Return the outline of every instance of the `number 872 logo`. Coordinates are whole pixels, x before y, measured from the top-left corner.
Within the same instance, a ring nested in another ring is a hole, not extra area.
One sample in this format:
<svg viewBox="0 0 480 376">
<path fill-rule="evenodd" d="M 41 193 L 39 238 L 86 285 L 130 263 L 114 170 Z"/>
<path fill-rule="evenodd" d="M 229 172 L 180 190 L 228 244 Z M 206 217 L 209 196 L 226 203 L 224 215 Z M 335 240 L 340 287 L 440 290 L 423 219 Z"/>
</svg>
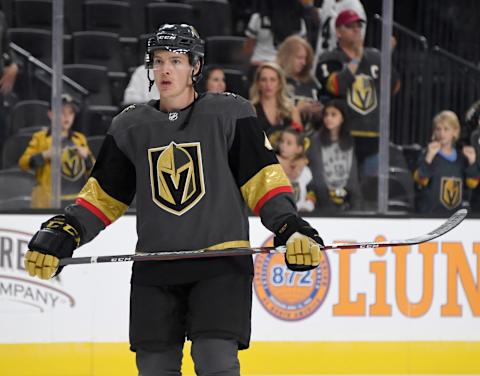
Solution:
<svg viewBox="0 0 480 376">
<path fill-rule="evenodd" d="M 258 299 L 264 308 L 271 314 L 280 319 L 288 321 L 294 321 L 304 319 L 313 314 L 322 304 L 327 294 L 330 283 L 330 267 L 327 256 L 325 252 L 321 252 L 320 265 L 315 269 L 305 272 L 293 272 L 286 267 L 283 254 L 260 254 L 255 257 L 255 267 L 254 288 Z"/>
</svg>

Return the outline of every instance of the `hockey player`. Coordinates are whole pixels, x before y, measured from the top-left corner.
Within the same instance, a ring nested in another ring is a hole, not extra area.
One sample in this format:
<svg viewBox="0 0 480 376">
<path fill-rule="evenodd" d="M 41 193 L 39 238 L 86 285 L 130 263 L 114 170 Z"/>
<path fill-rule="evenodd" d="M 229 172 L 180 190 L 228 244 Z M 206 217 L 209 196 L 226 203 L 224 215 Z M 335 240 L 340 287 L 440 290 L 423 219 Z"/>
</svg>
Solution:
<svg viewBox="0 0 480 376">
<path fill-rule="evenodd" d="M 60 259 L 71 256 L 77 247 L 90 241 L 102 230 L 122 215 L 136 194 L 137 210 L 137 252 L 147 252 L 209 248 L 213 250 L 249 246 L 248 223 L 248 208 L 260 216 L 265 226 L 276 234 L 275 244 L 287 244 L 286 262 L 291 269 L 301 271 L 315 268 L 319 263 L 319 251 L 323 243 L 316 230 L 298 216 L 289 183 L 256 119 L 254 110 L 247 100 L 232 94 L 206 93 L 198 96 L 194 87 L 201 74 L 204 58 L 204 43 L 191 25 L 162 25 L 147 44 L 146 68 L 152 69 L 161 98 L 142 105 L 132 105 L 115 117 L 103 144 L 90 178 L 73 205 L 66 208 L 63 215 L 58 215 L 45 222 L 31 240 L 25 259 L 25 267 L 30 275 L 46 279 L 53 277 Z M 191 352 L 198 375 L 239 375 L 238 350 L 248 348 L 250 336 L 251 290 L 253 267 L 251 257 L 233 256 L 203 259 L 134 263 L 131 282 L 130 335 L 131 350 L 136 351 L 137 366 L 141 375 L 179 375 L 185 336 L 193 342 Z"/>
</svg>

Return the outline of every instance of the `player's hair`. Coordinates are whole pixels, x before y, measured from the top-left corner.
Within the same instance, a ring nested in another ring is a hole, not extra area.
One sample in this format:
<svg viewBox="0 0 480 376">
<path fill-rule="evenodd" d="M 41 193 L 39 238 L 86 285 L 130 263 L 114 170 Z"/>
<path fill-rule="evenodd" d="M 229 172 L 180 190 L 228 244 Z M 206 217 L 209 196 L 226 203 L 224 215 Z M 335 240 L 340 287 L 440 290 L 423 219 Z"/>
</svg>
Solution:
<svg viewBox="0 0 480 376">
<path fill-rule="evenodd" d="M 284 70 L 287 77 L 291 77 L 293 72 L 293 59 L 299 48 L 303 47 L 306 52 L 306 63 L 302 70 L 298 75 L 300 82 L 307 83 L 313 80 L 311 73 L 314 57 L 313 49 L 307 41 L 301 37 L 296 35 L 292 35 L 283 41 L 281 45 L 279 46 L 277 54 L 277 61 Z"/>
<path fill-rule="evenodd" d="M 436 126 L 441 123 L 448 125 L 455 133 L 454 137 L 454 141 L 458 140 L 460 136 L 460 123 L 458 117 L 455 112 L 448 110 L 444 110 L 437 114 L 433 119 L 433 130 L 435 130 Z"/>
<path fill-rule="evenodd" d="M 277 104 L 279 111 L 280 116 L 283 118 L 292 118 L 293 103 L 289 98 L 287 92 L 287 85 L 284 71 L 277 63 L 273 62 L 264 62 L 258 66 L 257 71 L 256 69 L 254 80 L 252 85 L 250 88 L 250 99 L 252 104 L 255 105 L 261 102 L 261 97 L 259 87 L 259 82 L 261 74 L 264 69 L 270 69 L 276 72 L 279 79 L 279 89 L 276 95 Z"/>
<path fill-rule="evenodd" d="M 350 133 L 350 129 L 348 125 L 348 120 L 346 114 L 346 110 L 344 105 L 341 101 L 337 99 L 333 99 L 325 104 L 323 109 L 322 120 L 326 109 L 330 108 L 334 108 L 338 110 L 342 114 L 343 120 L 340 129 L 338 142 L 341 150 L 347 150 L 353 146 L 353 139 Z M 324 126 L 322 126 L 319 131 L 319 137 L 322 145 L 327 146 L 332 143 L 329 130 Z"/>
</svg>

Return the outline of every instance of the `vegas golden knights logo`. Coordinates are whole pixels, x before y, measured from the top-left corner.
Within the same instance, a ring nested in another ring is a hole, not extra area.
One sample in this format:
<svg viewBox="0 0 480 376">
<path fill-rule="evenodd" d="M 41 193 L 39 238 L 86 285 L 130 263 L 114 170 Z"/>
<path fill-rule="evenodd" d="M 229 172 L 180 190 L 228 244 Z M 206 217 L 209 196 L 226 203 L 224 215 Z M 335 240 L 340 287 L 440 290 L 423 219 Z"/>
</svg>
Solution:
<svg viewBox="0 0 480 376">
<path fill-rule="evenodd" d="M 84 175 L 86 169 L 85 162 L 78 151 L 73 147 L 67 147 L 62 150 L 61 163 L 62 177 L 66 179 L 71 181 L 75 181 Z"/>
<path fill-rule="evenodd" d="M 457 207 L 461 204 L 462 196 L 462 179 L 455 177 L 444 177 L 441 179 L 440 196 L 440 200 L 443 205 L 448 209 L 453 209 Z"/>
<path fill-rule="evenodd" d="M 349 106 L 355 111 L 360 114 L 365 115 L 373 111 L 377 106 L 377 95 L 374 81 L 372 77 L 363 74 L 355 75 L 355 80 L 351 87 L 348 89 L 347 96 L 347 101 Z"/>
<path fill-rule="evenodd" d="M 173 214 L 180 216 L 196 205 L 205 193 L 203 169 L 200 142 L 192 143 L 178 144 L 171 142 L 168 146 L 153 148 L 148 150 L 152 194 L 153 201 L 161 208 Z"/>
</svg>

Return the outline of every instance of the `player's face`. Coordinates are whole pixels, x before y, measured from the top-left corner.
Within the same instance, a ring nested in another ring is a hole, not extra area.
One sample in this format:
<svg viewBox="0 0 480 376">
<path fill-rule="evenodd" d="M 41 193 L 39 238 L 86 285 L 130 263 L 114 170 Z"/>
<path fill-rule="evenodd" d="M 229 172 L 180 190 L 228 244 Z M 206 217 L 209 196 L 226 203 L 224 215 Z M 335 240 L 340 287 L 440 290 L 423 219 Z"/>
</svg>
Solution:
<svg viewBox="0 0 480 376">
<path fill-rule="evenodd" d="M 457 136 L 457 132 L 447 123 L 444 122 L 440 122 L 435 125 L 433 135 L 433 140 L 439 142 L 441 146 L 448 146 L 452 145 L 455 141 Z"/>
<path fill-rule="evenodd" d="M 292 158 L 299 154 L 303 148 L 299 145 L 298 145 L 296 136 L 288 132 L 284 132 L 281 137 L 278 147 L 279 147 L 280 154 L 282 157 L 287 159 Z"/>
<path fill-rule="evenodd" d="M 154 78 L 158 89 L 163 99 L 174 98 L 184 94 L 192 85 L 191 77 L 193 69 L 189 62 L 188 54 L 159 50 L 159 51 L 155 51 L 153 65 Z"/>
<path fill-rule="evenodd" d="M 337 108 L 333 107 L 328 107 L 324 109 L 323 119 L 324 127 L 330 131 L 336 130 L 340 130 L 340 128 L 343 122 L 343 118 L 342 114 Z"/>
<path fill-rule="evenodd" d="M 296 74 L 300 74 L 306 65 L 307 61 L 307 52 L 304 46 L 300 45 L 299 45 L 297 49 L 295 54 L 293 56 L 292 73 L 296 75 Z"/>
<path fill-rule="evenodd" d="M 258 85 L 261 96 L 265 98 L 270 98 L 275 97 L 280 87 L 280 79 L 276 71 L 272 69 L 268 68 L 263 68 L 259 76 L 258 81 Z"/>
<path fill-rule="evenodd" d="M 212 92 L 219 93 L 224 92 L 226 89 L 225 78 L 224 72 L 220 69 L 216 69 L 211 72 L 207 81 L 206 88 L 208 92 Z"/>
</svg>

